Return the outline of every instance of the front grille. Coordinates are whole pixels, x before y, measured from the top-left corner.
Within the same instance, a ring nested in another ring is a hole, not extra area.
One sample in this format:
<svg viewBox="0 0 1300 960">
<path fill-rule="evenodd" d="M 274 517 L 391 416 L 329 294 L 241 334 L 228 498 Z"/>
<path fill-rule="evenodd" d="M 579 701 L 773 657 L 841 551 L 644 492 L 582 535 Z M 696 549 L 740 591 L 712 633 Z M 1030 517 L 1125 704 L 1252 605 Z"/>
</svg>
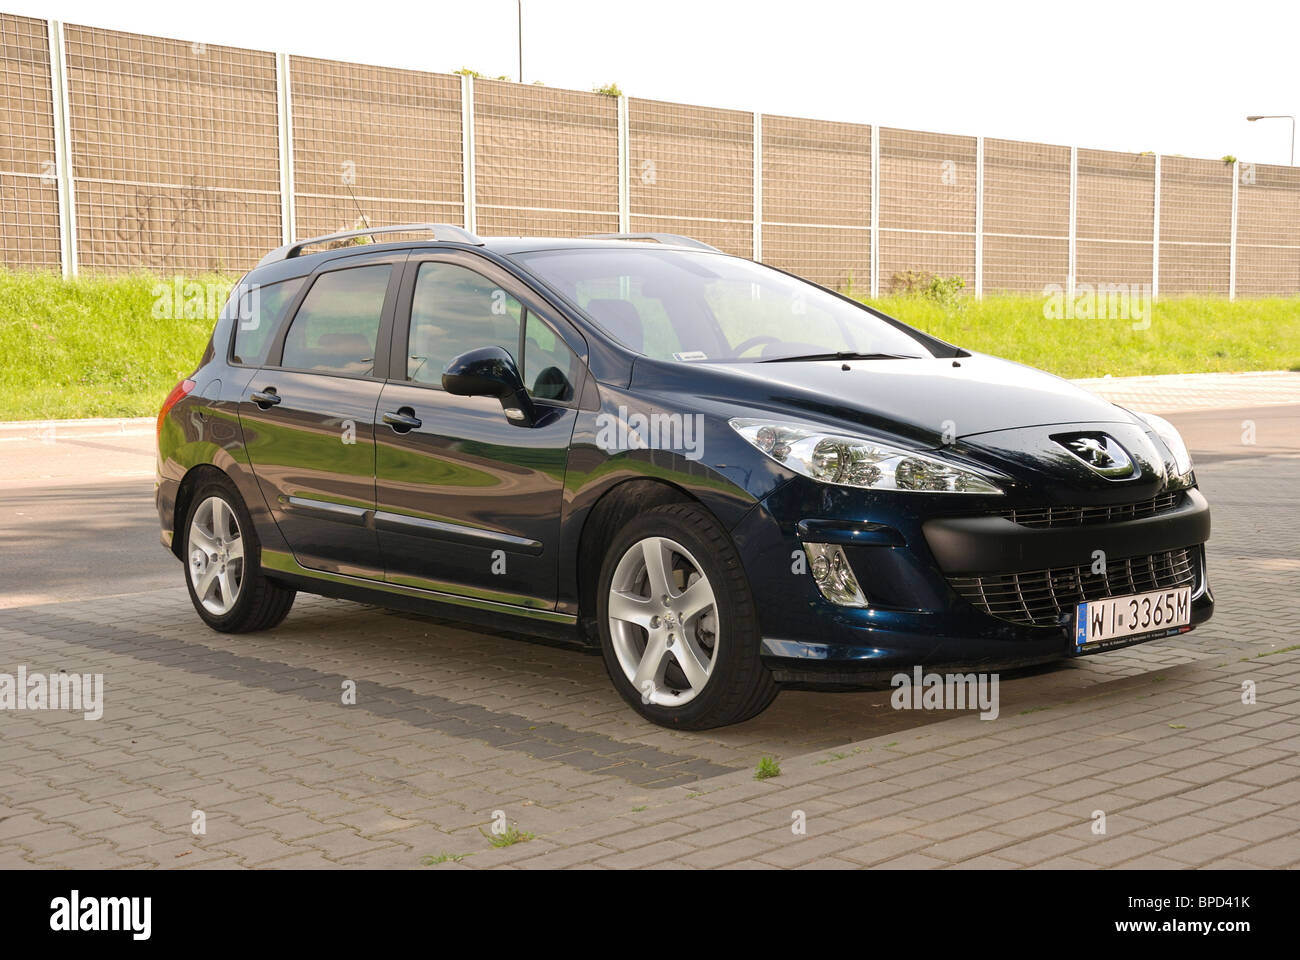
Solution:
<svg viewBox="0 0 1300 960">
<path fill-rule="evenodd" d="M 1067 612 L 1072 618 L 1076 603 L 1181 586 L 1197 587 L 1200 574 L 1199 547 L 1194 546 L 1150 555 L 1107 561 L 1105 575 L 1093 575 L 1090 565 L 971 577 L 951 577 L 949 582 L 957 593 L 983 611 L 1001 619 L 1022 625 L 1061 626 Z"/>
<path fill-rule="evenodd" d="M 1155 515 L 1181 506 L 1186 498 L 1185 490 L 1163 494 L 1148 500 L 1113 505 L 1068 507 L 1062 506 L 1051 506 L 1012 508 L 1001 511 L 997 514 L 1018 524 L 1031 527 L 1067 527 L 1128 521 Z"/>
</svg>

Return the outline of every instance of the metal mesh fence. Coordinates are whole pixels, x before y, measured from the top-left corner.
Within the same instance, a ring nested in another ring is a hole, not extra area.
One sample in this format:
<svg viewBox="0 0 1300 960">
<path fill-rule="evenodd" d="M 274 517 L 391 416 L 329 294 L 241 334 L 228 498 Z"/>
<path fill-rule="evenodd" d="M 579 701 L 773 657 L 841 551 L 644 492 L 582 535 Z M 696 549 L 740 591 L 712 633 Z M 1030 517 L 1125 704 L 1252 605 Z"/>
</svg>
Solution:
<svg viewBox="0 0 1300 960">
<path fill-rule="evenodd" d="M 1055 284 L 1065 289 L 1069 278 L 1071 152 L 1069 147 L 986 138 L 984 146 L 983 281 L 985 292 L 1042 293 L 1046 285 Z"/>
<path fill-rule="evenodd" d="M 72 164 L 76 201 L 78 258 L 84 269 L 145 269 L 175 271 L 228 271 L 246 266 L 281 239 L 275 66 L 273 54 L 73 26 L 66 27 L 66 58 Z"/>
<path fill-rule="evenodd" d="M 880 293 L 899 292 L 907 288 L 909 273 L 926 272 L 944 276 L 960 276 L 969 288 L 975 281 L 975 250 L 977 139 L 969 137 L 883 128 L 879 132 L 879 248 Z"/>
<path fill-rule="evenodd" d="M 773 116 L 761 117 L 759 145 L 752 113 L 476 79 L 467 103 L 459 76 L 295 57 L 75 26 L 62 28 L 62 84 L 46 21 L 0 14 L 3 108 L 0 114 L 0 266 L 57 269 L 69 236 L 83 270 L 242 271 L 283 240 L 283 211 L 292 210 L 294 236 L 311 236 L 364 225 L 435 221 L 474 224 L 482 235 L 570 235 L 617 231 L 684 233 L 741 256 L 753 256 L 835 288 L 886 293 L 908 290 L 931 275 L 961 277 L 970 289 L 1041 294 L 1047 284 L 1068 285 L 1072 260 L 1077 283 L 1141 285 L 1159 281 L 1160 294 L 1300 294 L 1300 169 L 1242 163 L 1234 167 L 1223 162 L 1077 149 L 1028 143 Z M 75 199 L 71 223 L 60 224 L 65 190 Z M 66 172 L 56 162 L 65 141 L 70 161 Z M 56 128 L 65 101 L 67 141 Z"/>
<path fill-rule="evenodd" d="M 1243 163 L 1239 165 L 1236 282 L 1236 295 L 1253 296 L 1300 293 L 1300 168 Z"/>
<path fill-rule="evenodd" d="M 310 237 L 358 227 L 418 222 L 464 222 L 461 86 L 460 77 L 291 56 L 288 69 L 292 124 L 295 236 Z"/>
<path fill-rule="evenodd" d="M 5 60 L 0 86 L 3 96 L 3 111 L 0 115 L 0 264 L 23 268 L 58 268 L 61 261 L 50 55 L 46 21 L 0 14 L 0 52 Z"/>
<path fill-rule="evenodd" d="M 617 231 L 619 223 L 618 101 L 616 97 L 500 81 L 476 80 L 474 84 L 474 138 L 477 229 L 485 235 L 522 235 L 567 236 Z"/>
<path fill-rule="evenodd" d="M 1228 294 L 1229 287 L 1233 167 L 1220 161 L 1192 159 L 1177 157 L 1162 157 L 1161 178 L 1161 208 L 1159 286 L 1161 295 L 1194 294 Z"/>
<path fill-rule="evenodd" d="M 630 228 L 635 232 L 685 233 L 733 254 L 749 257 L 753 249 L 753 117 L 750 113 L 630 98 L 628 105 Z"/>
<path fill-rule="evenodd" d="M 869 291 L 871 262 L 871 183 L 872 133 L 871 126 L 764 115 L 761 120 L 762 200 L 762 261 L 837 289 L 860 293 Z"/>
<path fill-rule="evenodd" d="M 1077 153 L 1076 279 L 1081 283 L 1094 284 L 1150 285 L 1152 281 L 1155 201 L 1155 157 L 1080 148 Z"/>
</svg>

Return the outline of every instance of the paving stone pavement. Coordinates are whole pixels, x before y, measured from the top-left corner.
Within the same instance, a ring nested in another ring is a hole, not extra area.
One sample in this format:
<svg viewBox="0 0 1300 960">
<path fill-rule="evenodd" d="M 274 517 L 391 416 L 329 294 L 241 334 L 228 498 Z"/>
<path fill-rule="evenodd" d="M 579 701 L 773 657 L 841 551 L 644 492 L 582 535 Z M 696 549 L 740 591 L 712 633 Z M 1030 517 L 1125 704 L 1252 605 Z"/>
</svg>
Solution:
<svg viewBox="0 0 1300 960">
<path fill-rule="evenodd" d="M 416 616 L 304 596 L 283 626 L 264 634 L 228 636 L 211 632 L 194 616 L 179 577 L 169 590 L 0 609 L 0 670 L 104 674 L 104 716 L 93 722 L 66 711 L 0 712 L 0 867 L 382 867 L 424 869 L 591 867 L 1292 867 L 1300 864 L 1300 576 L 1299 454 L 1213 458 L 1197 472 L 1216 513 L 1209 568 L 1219 605 L 1214 621 L 1182 637 L 1002 676 L 1000 715 L 891 710 L 888 690 L 837 694 L 785 691 L 765 714 L 743 725 L 696 734 L 644 724 L 614 693 L 598 657 L 559 646 L 494 637 Z M 493 819 L 504 819 L 532 838 L 499 848 L 489 841 Z M 756 782 L 753 767 L 766 754 L 781 762 L 781 776 Z M 341 702 L 346 682 L 355 683 L 356 705 Z M 1243 682 L 1254 684 L 1256 703 L 1242 702 Z M 206 832 L 191 832 L 201 810 Z"/>
<path fill-rule="evenodd" d="M 1181 374 L 1134 377 L 1077 379 L 1073 382 L 1123 406 L 1148 412 L 1163 413 L 1251 407 L 1268 404 L 1300 404 L 1300 371 L 1260 371 L 1261 372 Z"/>
</svg>

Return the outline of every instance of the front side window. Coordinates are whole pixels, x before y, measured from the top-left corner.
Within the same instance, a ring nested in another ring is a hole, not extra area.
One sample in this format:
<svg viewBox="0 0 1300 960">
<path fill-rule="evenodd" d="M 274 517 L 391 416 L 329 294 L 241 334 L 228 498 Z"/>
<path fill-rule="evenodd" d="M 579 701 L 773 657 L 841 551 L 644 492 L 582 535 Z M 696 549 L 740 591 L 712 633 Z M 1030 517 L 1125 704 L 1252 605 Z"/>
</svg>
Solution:
<svg viewBox="0 0 1300 960">
<path fill-rule="evenodd" d="M 579 360 L 560 337 L 534 313 L 527 311 L 525 324 L 524 361 L 523 379 L 528 392 L 533 398 L 561 402 L 573 401 L 579 373 Z"/>
<path fill-rule="evenodd" d="M 615 339 L 646 356 L 661 360 L 750 362 L 839 353 L 921 357 L 933 355 L 923 342 L 865 309 L 819 287 L 761 265 L 725 255 L 669 249 L 596 248 L 538 251 L 515 256 L 531 270 L 573 300 Z"/>
<path fill-rule="evenodd" d="M 285 340 L 281 365 L 286 368 L 355 376 L 373 375 L 376 342 L 392 268 L 389 263 L 330 271 L 318 277 L 295 315 Z"/>
<path fill-rule="evenodd" d="M 420 265 L 414 289 L 409 335 L 407 375 L 413 382 L 440 385 L 443 372 L 451 360 L 468 351 L 491 345 L 501 346 L 518 363 L 521 324 L 524 311 L 518 300 L 477 272 L 453 263 L 430 261 Z"/>
<path fill-rule="evenodd" d="M 261 366 L 265 361 L 270 347 L 289 307 L 305 281 L 305 276 L 275 283 L 252 285 L 242 293 L 238 302 L 235 317 L 235 339 L 232 357 L 233 362 L 251 366 Z"/>
</svg>

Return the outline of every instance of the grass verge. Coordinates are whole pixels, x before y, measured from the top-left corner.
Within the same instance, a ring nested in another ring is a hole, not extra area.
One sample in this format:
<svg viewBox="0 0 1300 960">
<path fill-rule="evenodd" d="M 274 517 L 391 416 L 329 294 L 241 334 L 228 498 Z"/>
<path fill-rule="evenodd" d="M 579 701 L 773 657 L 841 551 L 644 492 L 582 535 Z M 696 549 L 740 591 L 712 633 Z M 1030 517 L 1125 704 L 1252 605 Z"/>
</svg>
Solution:
<svg viewBox="0 0 1300 960">
<path fill-rule="evenodd" d="M 187 320 L 183 304 L 173 304 L 174 281 L 147 274 L 79 278 L 68 283 L 56 274 L 0 270 L 0 420 L 153 415 L 175 383 L 194 368 L 214 324 L 207 309 Z M 1070 377 L 1121 376 L 1168 373 L 1300 369 L 1300 298 L 1267 298 L 1235 301 L 1206 297 L 1166 299 L 1153 306 L 1149 328 L 1136 330 L 1130 320 L 1049 319 L 1041 296 L 1001 296 L 946 305 L 922 297 L 898 296 L 869 301 L 876 307 L 945 340 Z M 208 289 L 230 284 L 232 277 L 202 276 L 184 279 Z"/>
<path fill-rule="evenodd" d="M 907 323 L 962 347 L 1030 365 L 1069 378 L 1270 370 L 1300 370 L 1300 298 L 1265 298 L 1231 301 L 1209 297 L 1165 298 L 1152 306 L 1149 327 L 1135 330 L 1133 320 L 1053 319 L 1045 316 L 1043 296 L 990 296 L 981 301 L 966 298 L 953 308 L 921 297 L 891 297 L 864 301 Z"/>
<path fill-rule="evenodd" d="M 184 314 L 185 310 L 156 310 L 164 287 L 174 291 L 173 282 L 146 274 L 80 278 L 66 282 L 57 274 L 0 271 L 0 420 L 145 416 L 156 414 L 168 391 L 197 365 L 215 322 L 203 316 L 193 319 L 160 319 L 156 311 Z M 230 285 L 229 276 L 186 277 L 187 282 Z"/>
</svg>

